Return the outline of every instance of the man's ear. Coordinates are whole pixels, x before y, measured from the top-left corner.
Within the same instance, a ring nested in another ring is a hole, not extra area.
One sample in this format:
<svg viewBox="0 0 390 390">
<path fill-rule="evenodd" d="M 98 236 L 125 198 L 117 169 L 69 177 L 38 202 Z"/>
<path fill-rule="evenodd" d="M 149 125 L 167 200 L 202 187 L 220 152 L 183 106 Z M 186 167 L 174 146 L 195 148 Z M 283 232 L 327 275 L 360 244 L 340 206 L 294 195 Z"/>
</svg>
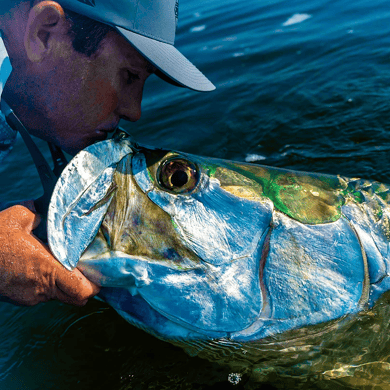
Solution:
<svg viewBox="0 0 390 390">
<path fill-rule="evenodd" d="M 29 13 L 24 39 L 24 44 L 28 58 L 33 62 L 40 62 L 51 50 L 53 46 L 54 40 L 53 38 L 59 38 L 67 35 L 69 28 L 69 24 L 65 16 L 63 8 L 55 1 L 43 1 L 34 6 Z"/>
</svg>

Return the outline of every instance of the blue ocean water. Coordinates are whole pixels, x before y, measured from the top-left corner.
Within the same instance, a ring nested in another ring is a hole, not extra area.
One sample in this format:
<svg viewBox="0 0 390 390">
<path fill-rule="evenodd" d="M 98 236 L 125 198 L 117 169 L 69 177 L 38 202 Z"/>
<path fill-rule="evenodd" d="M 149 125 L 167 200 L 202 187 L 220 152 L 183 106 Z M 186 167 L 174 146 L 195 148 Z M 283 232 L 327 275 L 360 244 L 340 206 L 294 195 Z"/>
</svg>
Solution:
<svg viewBox="0 0 390 390">
<path fill-rule="evenodd" d="M 276 0 L 217 0 L 211 1 L 181 0 L 176 46 L 202 70 L 218 88 L 213 93 L 200 93 L 174 87 L 152 76 L 145 86 L 142 119 L 136 124 L 122 124 L 139 142 L 208 156 L 252 162 L 301 170 L 323 172 L 390 182 L 389 158 L 390 144 L 390 6 L 385 0 L 328 1 Z M 181 351 L 129 326 L 104 304 L 94 301 L 81 310 L 52 302 L 32 308 L 14 307 L 5 303 L 0 304 L 0 388 L 5 390 L 34 389 L 183 389 L 229 388 L 228 370 L 197 358 L 190 358 Z M 8 200 L 39 197 L 42 191 L 33 164 L 22 141 L 19 137 L 15 148 L 0 168 L 1 181 L 0 200 Z M 39 140 L 40 147 L 47 152 L 44 143 Z"/>
</svg>

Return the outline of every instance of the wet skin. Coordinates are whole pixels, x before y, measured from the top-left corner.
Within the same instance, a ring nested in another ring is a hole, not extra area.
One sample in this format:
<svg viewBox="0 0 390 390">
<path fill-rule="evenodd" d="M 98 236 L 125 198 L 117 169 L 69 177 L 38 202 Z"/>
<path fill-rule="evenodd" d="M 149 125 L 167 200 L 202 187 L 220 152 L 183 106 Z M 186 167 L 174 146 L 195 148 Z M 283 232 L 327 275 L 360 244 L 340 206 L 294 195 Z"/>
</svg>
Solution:
<svg viewBox="0 0 390 390">
<path fill-rule="evenodd" d="M 30 12 L 26 24 L 26 32 L 22 38 L 20 32 L 12 35 L 11 42 L 6 40 L 6 46 L 14 44 L 19 50 L 9 50 L 14 70 L 8 82 L 3 95 L 32 134 L 38 137 L 52 142 L 72 155 L 96 141 L 105 139 L 108 132 L 113 131 L 121 119 L 135 122 L 140 118 L 142 94 L 145 81 L 156 69 L 128 43 L 119 33 L 111 32 L 105 37 L 97 52 L 90 57 L 75 51 L 72 45 L 72 39 L 68 34 L 70 26 L 60 6 L 53 6 L 53 2 L 44 1 L 35 6 Z"/>
<path fill-rule="evenodd" d="M 94 142 L 105 139 L 109 131 L 114 130 L 120 119 L 136 121 L 141 117 L 141 103 L 144 84 L 149 75 L 155 71 L 154 67 L 117 33 L 111 32 L 105 37 L 96 53 L 89 57 L 74 51 L 69 33 L 70 26 L 60 5 L 52 1 L 36 1 L 32 9 L 29 2 L 21 3 L 7 15 L 0 16 L 0 26 L 13 69 L 2 96 L 13 109 L 32 135 L 54 143 L 70 154 L 74 154 Z M 34 213 L 33 203 L 29 201 L 29 207 L 15 206 L 0 212 L 0 296 L 22 305 L 32 305 L 52 299 L 83 306 L 100 288 L 90 282 L 78 271 L 67 271 L 51 254 L 47 247 L 34 237 L 32 231 L 39 223 L 39 219 Z"/>
</svg>

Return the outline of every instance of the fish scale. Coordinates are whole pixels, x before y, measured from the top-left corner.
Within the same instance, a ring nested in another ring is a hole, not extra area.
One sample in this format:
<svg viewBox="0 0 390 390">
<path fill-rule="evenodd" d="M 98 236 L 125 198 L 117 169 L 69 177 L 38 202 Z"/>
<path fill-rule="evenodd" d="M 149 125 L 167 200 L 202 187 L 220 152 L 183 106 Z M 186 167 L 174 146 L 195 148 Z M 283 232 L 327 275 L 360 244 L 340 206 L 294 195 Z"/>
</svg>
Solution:
<svg viewBox="0 0 390 390">
<path fill-rule="evenodd" d="M 389 187 L 380 183 L 314 173 L 298 172 L 283 169 L 208 158 L 137 145 L 125 137 L 101 142 L 91 146 L 74 158 L 57 183 L 49 208 L 48 241 L 53 253 L 62 264 L 70 269 L 76 266 L 92 281 L 102 286 L 99 297 L 109 303 L 129 322 L 160 338 L 183 346 L 198 345 L 200 352 L 219 341 L 228 340 L 238 346 L 251 345 L 313 327 L 333 329 L 335 321 L 341 328 L 346 318 L 353 318 L 372 307 L 389 288 Z M 177 181 L 171 180 L 176 168 L 180 174 Z M 105 159 L 96 163 L 97 155 L 104 155 Z"/>
</svg>

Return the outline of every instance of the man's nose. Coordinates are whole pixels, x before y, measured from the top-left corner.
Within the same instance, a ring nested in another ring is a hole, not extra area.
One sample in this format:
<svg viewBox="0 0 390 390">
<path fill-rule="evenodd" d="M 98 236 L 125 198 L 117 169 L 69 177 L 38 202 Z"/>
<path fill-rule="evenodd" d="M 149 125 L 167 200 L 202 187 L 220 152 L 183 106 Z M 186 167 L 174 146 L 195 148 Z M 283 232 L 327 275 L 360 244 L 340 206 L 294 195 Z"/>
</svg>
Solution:
<svg viewBox="0 0 390 390">
<path fill-rule="evenodd" d="M 140 119 L 142 111 L 141 106 L 142 99 L 143 85 L 141 88 L 129 90 L 124 91 L 121 97 L 118 105 L 117 112 L 121 119 L 127 120 L 132 122 L 136 122 Z"/>
</svg>

